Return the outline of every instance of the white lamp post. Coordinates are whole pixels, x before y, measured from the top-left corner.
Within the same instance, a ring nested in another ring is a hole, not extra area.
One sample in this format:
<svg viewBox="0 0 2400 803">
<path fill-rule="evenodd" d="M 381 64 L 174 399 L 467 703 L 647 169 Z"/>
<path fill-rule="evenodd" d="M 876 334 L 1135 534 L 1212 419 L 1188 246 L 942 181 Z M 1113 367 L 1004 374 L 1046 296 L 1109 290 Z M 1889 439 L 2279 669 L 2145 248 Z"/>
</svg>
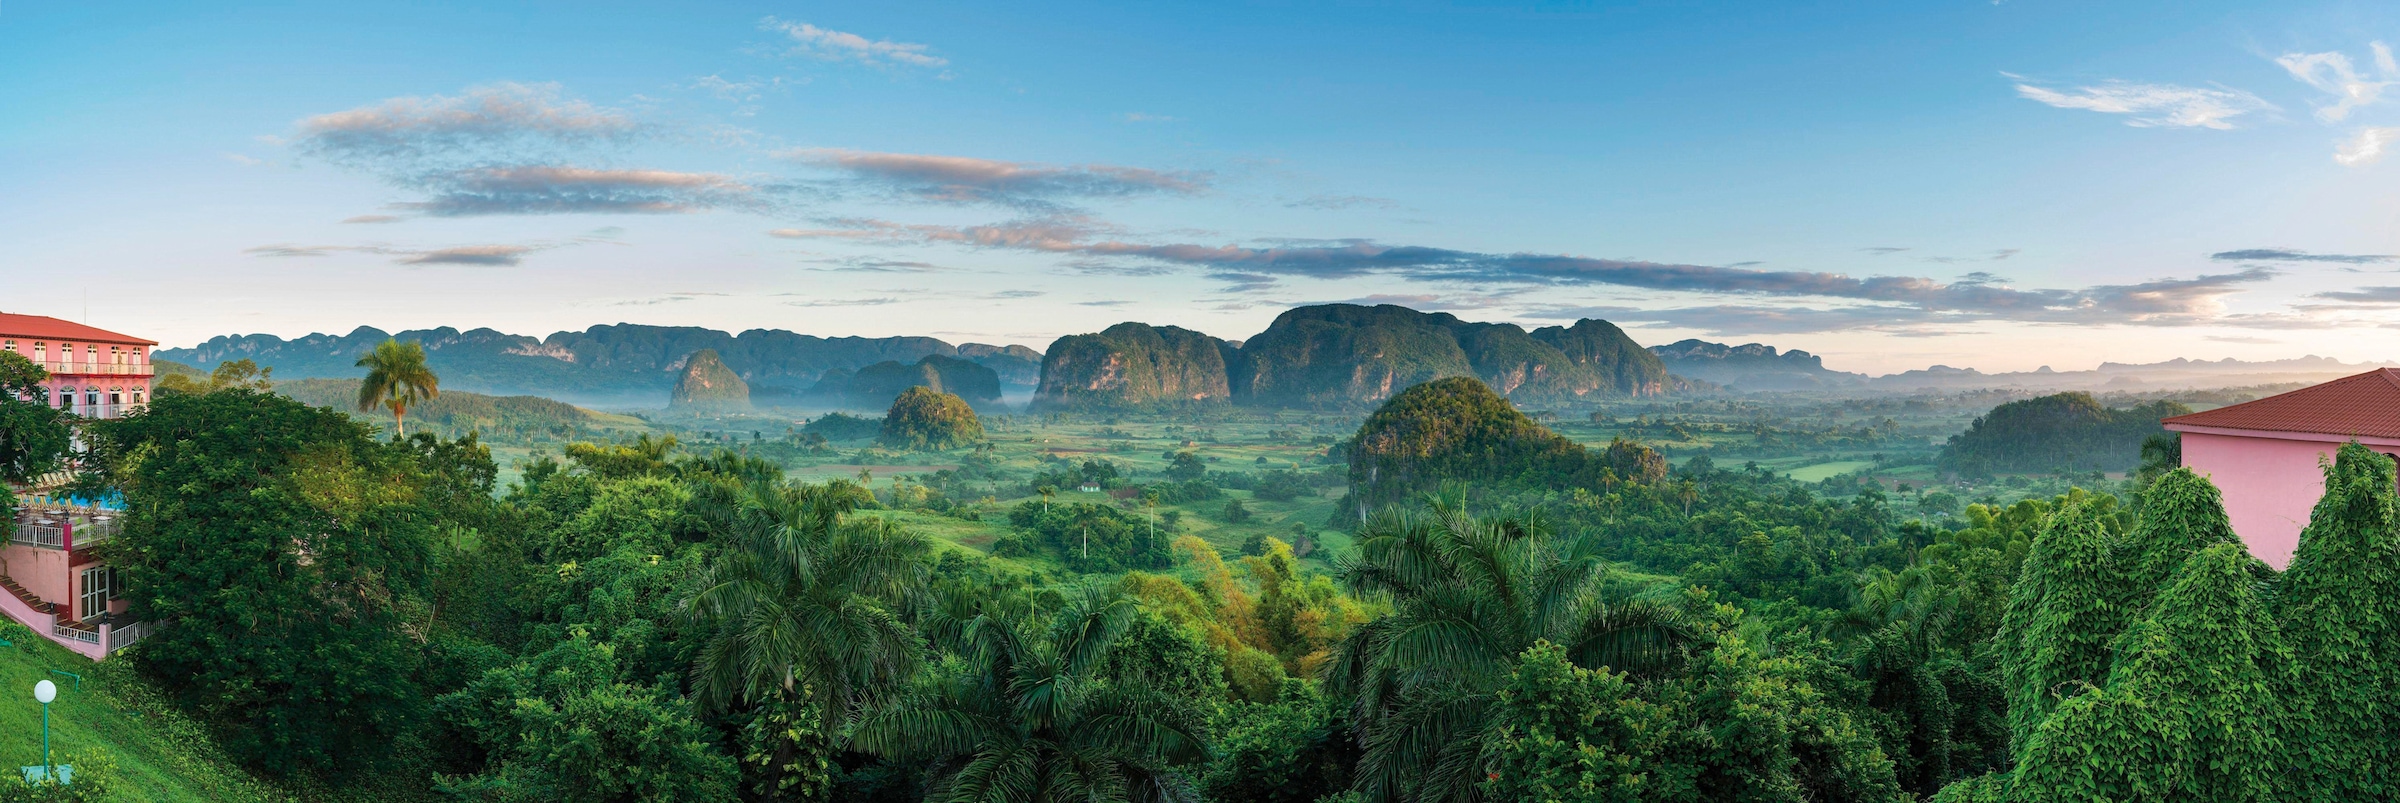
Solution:
<svg viewBox="0 0 2400 803">
<path fill-rule="evenodd" d="M 52 773 L 49 733 L 50 705 L 57 697 L 57 687 L 50 681 L 45 679 L 37 682 L 34 688 L 34 697 L 43 707 L 43 746 L 44 754 L 43 777 L 48 778 Z"/>
</svg>

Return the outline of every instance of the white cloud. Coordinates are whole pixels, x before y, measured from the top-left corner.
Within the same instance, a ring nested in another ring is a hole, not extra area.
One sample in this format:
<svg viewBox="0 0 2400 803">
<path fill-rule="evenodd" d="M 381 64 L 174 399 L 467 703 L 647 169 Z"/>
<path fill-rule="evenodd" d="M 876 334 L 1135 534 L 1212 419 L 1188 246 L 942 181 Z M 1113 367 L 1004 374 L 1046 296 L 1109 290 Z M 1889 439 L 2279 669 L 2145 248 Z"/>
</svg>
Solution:
<svg viewBox="0 0 2400 803">
<path fill-rule="evenodd" d="M 2109 80 L 2093 86 L 2076 87 L 2063 92 L 2027 83 L 2018 83 L 2015 87 L 2020 96 L 2058 108 L 2079 109 L 2128 116 L 2128 126 L 2149 127 L 2232 129 L 2236 118 L 2249 113 L 2276 110 L 2273 105 L 2248 92 L 2227 88 L 2203 88 Z"/>
<path fill-rule="evenodd" d="M 222 154 L 223 158 L 238 164 L 245 166 L 255 166 L 263 164 L 264 160 L 238 153 L 227 152 Z"/>
<path fill-rule="evenodd" d="M 2277 59 L 2277 63 L 2299 80 L 2337 97 L 2334 103 L 2319 107 L 2316 114 L 2320 120 L 2331 123 L 2343 121 L 2356 109 L 2376 103 L 2385 89 L 2400 83 L 2400 64 L 2396 64 L 2392 50 L 2382 42 L 2371 43 L 2378 80 L 2373 80 L 2361 75 L 2345 54 L 2334 52 L 2302 54 L 2298 53 L 2287 54 Z"/>
<path fill-rule="evenodd" d="M 786 21 L 770 16 L 761 21 L 761 29 L 785 35 L 794 43 L 793 52 L 833 61 L 853 61 L 874 65 L 895 64 L 929 68 L 943 67 L 949 63 L 947 59 L 927 53 L 929 45 L 888 40 L 871 40 L 856 34 L 819 28 L 811 24 Z"/>
<path fill-rule="evenodd" d="M 2400 127 L 2371 127 L 2360 129 L 2352 139 L 2339 145 L 2334 156 L 2336 162 L 2345 166 L 2361 166 L 2374 163 L 2384 156 L 2386 146 L 2400 139 Z"/>
</svg>

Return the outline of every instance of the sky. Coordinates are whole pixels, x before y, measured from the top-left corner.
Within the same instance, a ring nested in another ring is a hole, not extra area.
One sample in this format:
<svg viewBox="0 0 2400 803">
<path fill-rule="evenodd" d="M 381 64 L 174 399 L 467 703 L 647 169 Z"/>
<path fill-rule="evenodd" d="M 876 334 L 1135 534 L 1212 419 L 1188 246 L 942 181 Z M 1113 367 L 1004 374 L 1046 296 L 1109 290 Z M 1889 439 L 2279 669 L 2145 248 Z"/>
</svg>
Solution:
<svg viewBox="0 0 2400 803">
<path fill-rule="evenodd" d="M 1998 371 L 2196 358 L 2388 360 L 2400 343 L 2400 163 L 2400 3 L 2184 2 L 1516 3 L 168 3 L 0 2 L 0 310 L 69 318 L 183 347 L 220 335 L 481 326 L 534 336 L 619 322 L 1032 345 L 1133 320 L 1246 339 L 1301 303 L 1388 303 L 1534 327 L 1603 317 L 1650 345 L 1690 338 L 1806 349 L 1837 369 L 1880 374 L 1939 364 Z"/>
</svg>

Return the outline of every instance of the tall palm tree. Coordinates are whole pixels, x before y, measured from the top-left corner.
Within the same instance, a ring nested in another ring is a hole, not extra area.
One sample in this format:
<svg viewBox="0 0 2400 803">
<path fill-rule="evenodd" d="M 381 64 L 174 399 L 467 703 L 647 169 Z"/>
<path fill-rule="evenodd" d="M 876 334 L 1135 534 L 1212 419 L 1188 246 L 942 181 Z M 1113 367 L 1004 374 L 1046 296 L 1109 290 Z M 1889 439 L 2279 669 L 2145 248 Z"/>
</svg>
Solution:
<svg viewBox="0 0 2400 803">
<path fill-rule="evenodd" d="M 1586 535 L 1559 538 L 1536 513 L 1476 518 L 1454 493 L 1426 499 L 1426 510 L 1387 510 L 1371 518 L 1361 531 L 1357 557 L 1339 568 L 1353 593 L 1389 602 L 1391 612 L 1353 631 L 1327 666 L 1329 693 L 1354 699 L 1363 754 L 1353 784 L 1370 801 L 1454 802 L 1479 800 L 1480 749 L 1491 740 L 1499 688 L 1524 652 L 1543 640 L 1561 646 L 1576 665 L 1648 675 L 1674 667 L 1698 631 L 1676 607 L 1616 594 L 1596 542 Z"/>
<path fill-rule="evenodd" d="M 418 342 L 401 343 L 394 339 L 389 339 L 358 359 L 354 365 L 370 369 L 361 384 L 357 407 L 362 413 L 381 407 L 388 408 L 395 415 L 396 435 L 405 437 L 405 411 L 414 403 L 439 397 L 438 376 L 427 367 L 424 350 Z"/>
<path fill-rule="evenodd" d="M 1124 803 L 1198 800 L 1174 770 L 1204 761 L 1209 753 L 1196 718 L 1144 683 L 1110 683 L 1097 677 L 1107 654 L 1132 621 L 1135 603 L 1089 587 L 1072 595 L 1043 629 L 985 612 L 966 620 L 937 616 L 930 629 L 956 646 L 968 667 L 906 699 L 865 716 L 853 732 L 854 746 L 873 754 L 929 762 L 936 780 L 925 800 L 949 803 L 1029 803 L 1053 801 Z"/>
<path fill-rule="evenodd" d="M 857 709 L 899 689 L 922 661 L 922 641 L 901 616 L 923 591 L 930 543 L 879 518 L 843 518 L 870 497 L 848 481 L 796 486 L 760 478 L 708 518 L 719 525 L 726 548 L 707 571 L 696 594 L 683 604 L 707 633 L 692 670 L 694 697 L 704 708 L 717 709 L 807 691 L 817 698 L 830 731 Z"/>
</svg>

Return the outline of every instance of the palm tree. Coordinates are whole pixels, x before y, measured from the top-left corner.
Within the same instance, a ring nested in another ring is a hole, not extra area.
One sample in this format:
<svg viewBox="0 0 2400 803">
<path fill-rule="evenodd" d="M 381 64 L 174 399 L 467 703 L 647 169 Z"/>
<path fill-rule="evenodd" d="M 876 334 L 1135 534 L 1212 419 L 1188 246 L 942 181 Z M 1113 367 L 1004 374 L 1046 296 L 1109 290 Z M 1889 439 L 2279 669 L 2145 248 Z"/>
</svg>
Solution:
<svg viewBox="0 0 2400 803">
<path fill-rule="evenodd" d="M 361 384 L 357 405 L 360 412 L 368 412 L 380 407 L 390 408 L 395 417 L 396 435 L 405 437 L 404 417 L 407 407 L 421 401 L 439 397 L 438 376 L 427 367 L 424 350 L 418 342 L 401 343 L 394 339 L 389 339 L 358 359 L 354 365 L 370 369 Z"/>
<path fill-rule="evenodd" d="M 1196 718 L 1144 683 L 1110 683 L 1097 676 L 1109 650 L 1132 621 L 1136 603 L 1090 587 L 1071 595 L 1044 630 L 985 611 L 961 623 L 938 617 L 931 629 L 955 642 L 967 668 L 861 720 L 853 733 L 853 745 L 872 754 L 929 762 L 934 785 L 925 799 L 959 803 L 1008 803 L 1069 800 L 1108 803 L 1198 800 L 1175 770 L 1204 761 L 1209 753 Z"/>
<path fill-rule="evenodd" d="M 922 642 L 900 614 L 916 602 L 927 580 L 929 542 L 880 518 L 843 518 L 870 498 L 862 487 L 845 481 L 795 487 L 762 477 L 729 498 L 717 498 L 707 517 L 721 530 L 725 550 L 703 576 L 699 591 L 683 604 L 706 634 L 692 670 L 693 694 L 703 708 L 715 710 L 805 691 L 816 696 L 830 731 L 858 708 L 900 688 L 922 660 Z"/>
<path fill-rule="evenodd" d="M 1478 801 L 1481 748 L 1491 740 L 1498 689 L 1524 652 L 1543 640 L 1561 646 L 1576 665 L 1650 675 L 1675 666 L 1698 631 L 1677 608 L 1615 594 L 1596 541 L 1587 535 L 1555 537 L 1538 514 L 1472 517 L 1454 492 L 1426 499 L 1426 510 L 1387 510 L 1370 519 L 1361 531 L 1357 559 L 1341 563 L 1342 578 L 1355 594 L 1389 602 L 1391 612 L 1357 629 L 1341 645 L 1326 670 L 1330 694 L 1354 699 L 1363 752 L 1353 786 L 1370 801 Z"/>
</svg>

